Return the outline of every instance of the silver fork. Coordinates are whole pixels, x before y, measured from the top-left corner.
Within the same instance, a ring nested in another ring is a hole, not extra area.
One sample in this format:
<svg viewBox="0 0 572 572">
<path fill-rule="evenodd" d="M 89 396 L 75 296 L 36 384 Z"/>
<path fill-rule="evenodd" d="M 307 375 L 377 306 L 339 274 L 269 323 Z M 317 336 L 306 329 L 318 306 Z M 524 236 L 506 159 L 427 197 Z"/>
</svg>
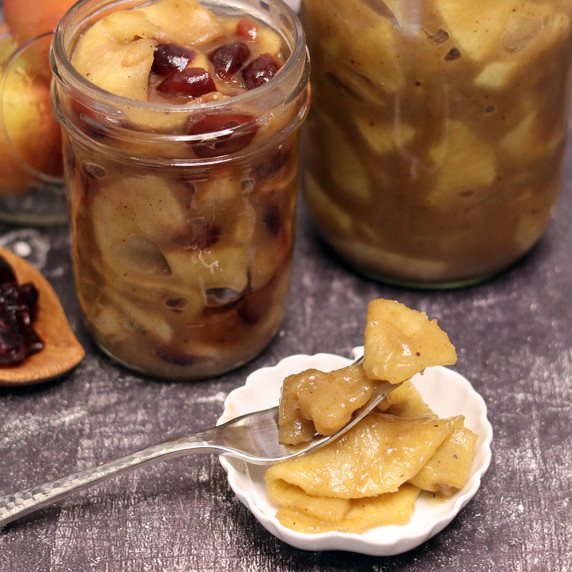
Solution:
<svg viewBox="0 0 572 572">
<path fill-rule="evenodd" d="M 101 465 L 78 472 L 58 480 L 15 493 L 0 497 L 0 527 L 102 481 L 117 475 L 157 461 L 191 454 L 204 453 L 225 454 L 253 464 L 268 465 L 303 455 L 322 447 L 343 435 L 373 409 L 385 396 L 399 385 L 380 381 L 369 401 L 355 413 L 351 421 L 335 434 L 330 436 L 317 435 L 310 441 L 294 448 L 280 444 L 278 437 L 278 406 L 240 416 L 223 424 L 196 433 L 179 436 L 145 448 Z"/>
</svg>

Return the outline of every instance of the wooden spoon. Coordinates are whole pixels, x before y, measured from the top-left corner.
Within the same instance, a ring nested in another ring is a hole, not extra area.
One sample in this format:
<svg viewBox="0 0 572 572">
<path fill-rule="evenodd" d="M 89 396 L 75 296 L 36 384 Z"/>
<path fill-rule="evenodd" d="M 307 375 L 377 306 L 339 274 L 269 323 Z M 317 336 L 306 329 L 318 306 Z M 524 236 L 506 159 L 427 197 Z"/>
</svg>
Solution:
<svg viewBox="0 0 572 572">
<path fill-rule="evenodd" d="M 50 284 L 43 275 L 28 262 L 6 249 L 0 248 L 0 253 L 12 267 L 19 284 L 31 282 L 35 285 L 39 292 L 37 317 L 33 324 L 35 330 L 44 342 L 44 348 L 38 352 L 29 356 L 20 363 L 12 365 L 0 366 L 0 385 L 12 386 L 39 383 L 52 379 L 72 369 L 82 360 L 85 354 L 84 350 L 77 340 L 71 329 L 57 295 Z"/>
</svg>

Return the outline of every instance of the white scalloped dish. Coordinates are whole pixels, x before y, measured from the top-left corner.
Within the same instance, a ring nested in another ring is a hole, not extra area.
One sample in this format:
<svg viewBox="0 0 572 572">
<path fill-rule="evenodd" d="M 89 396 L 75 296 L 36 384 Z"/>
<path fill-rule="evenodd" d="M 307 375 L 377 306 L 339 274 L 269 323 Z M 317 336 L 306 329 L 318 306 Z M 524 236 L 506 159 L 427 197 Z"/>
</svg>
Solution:
<svg viewBox="0 0 572 572">
<path fill-rule="evenodd" d="M 445 528 L 475 494 L 480 486 L 481 478 L 489 466 L 491 455 L 492 428 L 487 418 L 485 402 L 465 377 L 447 368 L 435 367 L 426 369 L 425 374 L 415 376 L 412 381 L 430 407 L 442 418 L 461 414 L 465 416 L 465 425 L 478 435 L 478 439 L 468 481 L 464 488 L 447 500 L 437 501 L 426 495 L 421 495 L 417 500 L 414 514 L 408 524 L 401 526 L 392 525 L 374 528 L 361 534 L 330 532 L 313 534 L 296 532 L 282 525 L 276 518 L 277 507 L 270 502 L 266 494 L 264 479 L 266 467 L 250 465 L 221 455 L 220 461 L 228 476 L 229 484 L 237 496 L 268 531 L 283 541 L 295 547 L 311 551 L 340 550 L 379 556 L 400 554 L 418 546 Z M 223 414 L 218 421 L 223 422 L 245 413 L 278 405 L 282 381 L 286 376 L 310 368 L 315 368 L 328 371 L 348 365 L 352 360 L 332 354 L 294 355 L 281 360 L 277 365 L 257 370 L 248 377 L 245 385 L 232 391 L 227 397 Z M 360 356 L 364 348 L 354 348 L 354 353 Z"/>
</svg>

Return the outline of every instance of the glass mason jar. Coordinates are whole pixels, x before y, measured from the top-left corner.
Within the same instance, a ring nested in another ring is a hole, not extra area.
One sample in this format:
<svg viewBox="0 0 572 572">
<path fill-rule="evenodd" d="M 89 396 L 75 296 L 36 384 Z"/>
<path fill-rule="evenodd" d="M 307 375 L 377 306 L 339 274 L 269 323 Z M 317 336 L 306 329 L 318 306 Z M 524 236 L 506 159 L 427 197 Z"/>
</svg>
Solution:
<svg viewBox="0 0 572 572">
<path fill-rule="evenodd" d="M 48 53 L 52 35 L 48 33 L 18 45 L 7 30 L 0 38 L 0 149 L 2 156 L 0 163 L 0 221 L 16 224 L 46 225 L 67 223 L 67 208 L 62 176 L 61 131 L 50 105 L 50 86 L 51 76 L 49 68 Z"/>
<path fill-rule="evenodd" d="M 313 104 L 304 132 L 304 186 L 309 208 L 320 233 L 341 257 L 360 272 L 386 282 L 415 287 L 457 287 L 485 280 L 517 260 L 537 242 L 547 225 L 559 195 L 567 125 L 570 84 L 572 2 L 568 0 L 386 0 L 303 0 L 302 12 L 312 63 Z"/>
<path fill-rule="evenodd" d="M 186 105 L 131 100 L 100 89 L 81 76 L 69 62 L 80 33 L 104 14 L 144 3 L 131 0 L 89 0 L 70 9 L 57 28 L 52 49 L 53 101 L 63 128 L 65 174 L 71 221 L 73 256 L 78 297 L 87 327 L 102 350 L 124 366 L 154 377 L 177 379 L 205 378 L 226 372 L 257 356 L 277 331 L 284 315 L 289 291 L 298 189 L 298 130 L 309 109 L 309 66 L 303 29 L 295 13 L 279 0 L 206 0 L 201 3 L 219 15 L 246 15 L 275 29 L 281 40 L 286 62 L 275 77 L 263 86 L 229 99 Z"/>
</svg>

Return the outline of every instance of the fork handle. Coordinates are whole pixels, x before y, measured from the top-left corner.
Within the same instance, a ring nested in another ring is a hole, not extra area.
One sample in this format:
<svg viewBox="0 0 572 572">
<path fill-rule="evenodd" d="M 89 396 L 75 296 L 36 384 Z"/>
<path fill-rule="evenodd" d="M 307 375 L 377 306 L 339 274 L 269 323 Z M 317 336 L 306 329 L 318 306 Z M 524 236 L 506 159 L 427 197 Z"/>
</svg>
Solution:
<svg viewBox="0 0 572 572">
<path fill-rule="evenodd" d="M 5 525 L 15 520 L 40 509 L 68 496 L 72 493 L 82 490 L 114 476 L 163 459 L 194 453 L 216 452 L 218 450 L 205 440 L 206 432 L 172 439 L 158 444 L 153 445 L 101 465 L 78 472 L 63 478 L 22 491 L 0 497 L 0 528 Z"/>
</svg>

